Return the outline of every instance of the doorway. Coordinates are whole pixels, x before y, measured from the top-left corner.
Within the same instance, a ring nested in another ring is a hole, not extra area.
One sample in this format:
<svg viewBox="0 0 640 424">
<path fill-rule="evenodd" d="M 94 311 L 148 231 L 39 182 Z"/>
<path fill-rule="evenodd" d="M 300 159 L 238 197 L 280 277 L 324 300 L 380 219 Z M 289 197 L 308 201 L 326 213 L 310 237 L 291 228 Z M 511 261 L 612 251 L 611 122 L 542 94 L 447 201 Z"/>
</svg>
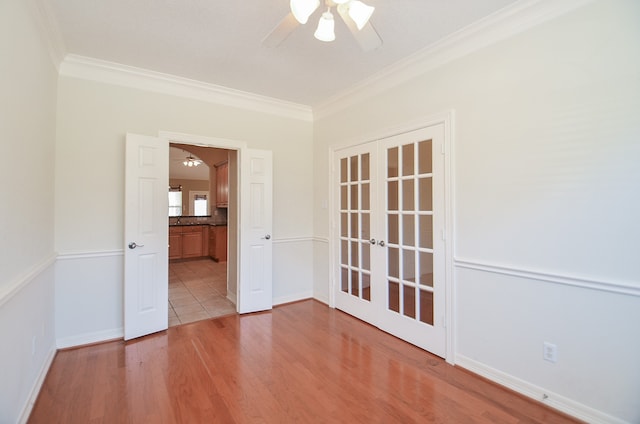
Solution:
<svg viewBox="0 0 640 424">
<path fill-rule="evenodd" d="M 155 137 L 126 133 L 125 177 L 124 331 L 126 340 L 168 329 L 168 252 L 176 253 L 176 243 L 172 249 L 168 239 L 173 236 L 167 224 L 169 207 L 168 194 L 169 143 L 192 145 L 193 149 L 211 147 L 228 150 L 228 174 L 229 188 L 227 201 L 228 211 L 226 231 L 227 249 L 227 297 L 235 306 L 238 313 L 248 313 L 272 309 L 272 254 L 273 160 L 271 151 L 248 148 L 244 142 L 176 133 L 160 132 L 159 137 Z M 187 241 L 189 258 L 198 257 L 198 226 L 203 226 L 196 221 L 189 231 L 181 229 L 179 234 L 188 233 Z M 204 243 L 202 233 L 200 227 L 200 243 Z"/>
<path fill-rule="evenodd" d="M 228 233 L 227 229 L 230 205 L 231 216 L 235 215 L 235 204 L 229 205 L 228 193 L 235 190 L 235 185 L 230 191 L 228 173 L 229 158 L 235 158 L 235 150 L 171 142 L 170 147 L 169 174 L 169 196 L 178 206 L 179 214 L 172 214 L 170 199 L 169 224 L 168 326 L 174 326 L 235 313 L 235 304 L 228 298 Z"/>
</svg>

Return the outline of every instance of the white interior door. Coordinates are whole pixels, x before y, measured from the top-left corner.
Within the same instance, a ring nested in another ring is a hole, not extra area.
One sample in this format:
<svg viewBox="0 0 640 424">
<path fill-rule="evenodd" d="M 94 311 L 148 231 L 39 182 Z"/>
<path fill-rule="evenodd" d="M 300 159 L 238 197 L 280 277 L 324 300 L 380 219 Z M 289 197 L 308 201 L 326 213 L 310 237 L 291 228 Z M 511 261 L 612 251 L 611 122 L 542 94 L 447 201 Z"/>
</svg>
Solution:
<svg viewBox="0 0 640 424">
<path fill-rule="evenodd" d="M 380 308 L 378 327 L 443 358 L 446 354 L 445 305 L 445 262 L 444 153 L 444 125 L 437 125 L 389 138 L 379 143 L 381 160 L 378 175 L 380 183 L 384 188 L 378 202 L 378 210 L 383 212 L 378 234 L 384 234 L 383 257 L 380 262 L 386 264 L 383 278 L 377 286 L 378 298 L 384 301 Z"/>
<path fill-rule="evenodd" d="M 433 126 L 336 152 L 338 203 L 337 220 L 338 234 L 336 247 L 338 268 L 335 302 L 338 308 L 424 349 L 444 357 L 446 352 L 446 331 L 444 326 L 445 304 L 445 247 L 443 237 L 445 229 L 444 174 L 444 125 Z"/>
<path fill-rule="evenodd" d="M 272 153 L 268 151 L 251 149 L 243 149 L 241 153 L 240 182 L 240 237 L 241 241 L 240 252 L 240 273 L 238 289 L 238 313 L 246 313 L 271 309 L 272 305 L 272 175 Z"/>
<path fill-rule="evenodd" d="M 153 137 L 131 134 L 127 134 L 126 143 L 125 177 L 124 286 L 124 336 L 126 340 L 167 329 L 168 325 L 168 188 L 169 141 Z"/>
<path fill-rule="evenodd" d="M 372 259 L 372 253 L 375 259 L 377 239 L 376 231 L 373 227 L 377 219 L 376 200 L 378 191 L 376 174 L 377 165 L 377 143 L 369 143 L 337 152 L 337 162 L 338 170 L 335 174 L 339 195 L 338 207 L 339 211 L 339 238 L 338 277 L 339 284 L 335 299 L 337 308 L 345 311 L 365 321 L 372 323 L 376 322 L 376 310 L 372 300 L 371 286 L 377 264 Z"/>
</svg>

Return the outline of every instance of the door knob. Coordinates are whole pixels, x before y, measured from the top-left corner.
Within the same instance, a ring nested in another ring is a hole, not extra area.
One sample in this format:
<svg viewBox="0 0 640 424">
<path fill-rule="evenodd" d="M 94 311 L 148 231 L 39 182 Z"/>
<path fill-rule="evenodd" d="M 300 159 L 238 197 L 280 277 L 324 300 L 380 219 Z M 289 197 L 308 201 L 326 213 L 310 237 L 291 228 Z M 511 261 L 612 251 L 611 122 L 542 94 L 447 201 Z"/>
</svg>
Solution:
<svg viewBox="0 0 640 424">
<path fill-rule="evenodd" d="M 263 237 L 261 238 L 264 239 L 268 240 L 272 237 L 268 234 Z"/>
<path fill-rule="evenodd" d="M 383 247 L 385 246 L 385 242 L 382 240 L 381 239 L 378 243 L 379 246 Z"/>
<path fill-rule="evenodd" d="M 137 247 L 143 247 L 145 246 L 141 244 L 137 244 L 134 242 L 130 242 L 128 245 L 129 249 L 135 249 Z"/>
<path fill-rule="evenodd" d="M 376 243 L 376 241 L 373 237 L 371 240 L 370 238 L 370 243 L 371 245 L 375 245 Z"/>
</svg>

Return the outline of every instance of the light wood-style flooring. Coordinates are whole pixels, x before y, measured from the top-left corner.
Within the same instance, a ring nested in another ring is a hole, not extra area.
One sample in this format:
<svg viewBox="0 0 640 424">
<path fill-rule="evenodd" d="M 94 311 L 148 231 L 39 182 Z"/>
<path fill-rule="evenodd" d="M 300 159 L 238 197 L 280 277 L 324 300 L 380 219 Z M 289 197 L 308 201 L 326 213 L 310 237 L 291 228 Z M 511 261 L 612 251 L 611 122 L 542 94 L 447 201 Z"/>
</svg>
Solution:
<svg viewBox="0 0 640 424">
<path fill-rule="evenodd" d="M 170 328 L 166 331 L 128 342 L 117 341 L 58 352 L 47 376 L 31 415 L 29 423 L 294 423 L 572 423 L 576 421 L 463 370 L 446 364 L 443 360 L 378 330 L 346 314 L 312 300 L 277 307 L 273 311 L 246 315 L 231 315 Z"/>
<path fill-rule="evenodd" d="M 215 262 L 209 258 L 193 260 L 170 262 L 169 267 L 169 327 L 236 313 L 236 307 L 227 297 L 227 262 Z"/>
</svg>

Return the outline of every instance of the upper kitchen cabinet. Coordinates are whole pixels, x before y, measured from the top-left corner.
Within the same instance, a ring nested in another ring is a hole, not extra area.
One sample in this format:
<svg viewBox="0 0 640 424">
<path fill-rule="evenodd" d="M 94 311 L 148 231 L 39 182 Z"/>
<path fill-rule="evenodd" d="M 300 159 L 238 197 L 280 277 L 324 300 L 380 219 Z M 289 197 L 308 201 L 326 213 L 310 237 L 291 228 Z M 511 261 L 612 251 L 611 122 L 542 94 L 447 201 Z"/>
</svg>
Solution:
<svg viewBox="0 0 640 424">
<path fill-rule="evenodd" d="M 216 166 L 216 206 L 219 208 L 228 208 L 229 187 L 228 164 L 227 160 L 217 165 Z"/>
</svg>

